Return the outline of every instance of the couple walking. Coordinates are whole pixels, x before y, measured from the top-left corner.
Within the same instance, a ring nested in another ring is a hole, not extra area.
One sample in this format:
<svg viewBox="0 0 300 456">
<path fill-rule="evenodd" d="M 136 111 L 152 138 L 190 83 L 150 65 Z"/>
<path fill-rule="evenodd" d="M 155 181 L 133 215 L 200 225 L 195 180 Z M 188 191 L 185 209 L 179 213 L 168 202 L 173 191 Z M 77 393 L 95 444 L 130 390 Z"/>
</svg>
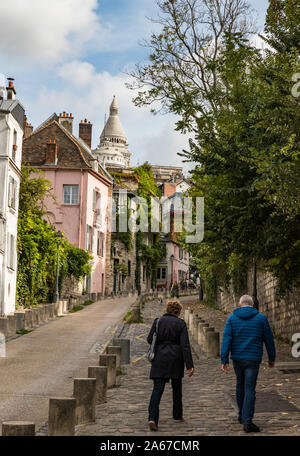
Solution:
<svg viewBox="0 0 300 456">
<path fill-rule="evenodd" d="M 229 317 L 224 330 L 221 352 L 221 367 L 223 372 L 229 373 L 229 356 L 230 352 L 236 377 L 236 398 L 239 412 L 238 419 L 243 426 L 245 432 L 259 432 L 259 428 L 252 422 L 255 405 L 255 391 L 258 374 L 263 352 L 263 343 L 265 343 L 269 360 L 269 367 L 273 367 L 275 362 L 275 346 L 273 336 L 266 316 L 260 313 L 255 309 L 251 296 L 244 295 L 240 298 L 239 305 Z M 154 360 L 151 366 L 150 377 L 153 381 L 153 389 L 149 405 L 149 428 L 154 431 L 158 430 L 159 412 L 159 405 L 166 384 L 171 380 L 173 395 L 173 419 L 177 422 L 183 422 L 182 389 L 182 379 L 184 375 L 184 365 L 190 378 L 193 374 L 194 368 L 186 323 L 179 318 L 182 308 L 181 304 L 175 297 L 167 302 L 166 313 L 159 319 Z M 148 343 L 151 344 L 157 327 L 157 319 L 155 319 L 147 339 Z"/>
</svg>

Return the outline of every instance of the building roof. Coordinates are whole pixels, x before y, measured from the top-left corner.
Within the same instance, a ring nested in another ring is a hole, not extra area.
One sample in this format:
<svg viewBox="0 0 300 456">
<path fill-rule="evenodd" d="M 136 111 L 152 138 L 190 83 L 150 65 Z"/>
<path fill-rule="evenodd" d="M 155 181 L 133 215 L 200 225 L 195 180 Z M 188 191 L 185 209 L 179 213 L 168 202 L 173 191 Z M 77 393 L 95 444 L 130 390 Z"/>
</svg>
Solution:
<svg viewBox="0 0 300 456">
<path fill-rule="evenodd" d="M 45 166 L 46 149 L 46 145 L 49 140 L 55 139 L 58 146 L 57 164 L 52 166 L 58 168 L 91 169 L 113 182 L 113 178 L 97 161 L 97 170 L 91 165 L 96 161 L 89 148 L 82 140 L 77 138 L 64 127 L 55 120 L 55 114 L 53 114 L 28 137 L 24 139 L 23 146 L 23 162 L 38 167 Z"/>
<path fill-rule="evenodd" d="M 0 113 L 7 114 L 12 114 L 12 115 L 16 120 L 19 124 L 22 130 L 24 129 L 24 118 L 25 110 L 23 106 L 20 102 L 20 101 L 16 99 L 12 100 L 6 100 L 0 100 Z"/>
</svg>

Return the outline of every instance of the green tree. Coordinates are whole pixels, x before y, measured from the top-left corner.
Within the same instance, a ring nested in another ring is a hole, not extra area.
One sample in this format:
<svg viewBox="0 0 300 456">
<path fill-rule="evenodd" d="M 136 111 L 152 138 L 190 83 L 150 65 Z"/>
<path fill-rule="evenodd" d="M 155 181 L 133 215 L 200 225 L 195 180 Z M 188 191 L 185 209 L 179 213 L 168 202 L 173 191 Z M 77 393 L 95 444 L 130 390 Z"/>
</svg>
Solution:
<svg viewBox="0 0 300 456">
<path fill-rule="evenodd" d="M 297 102 L 291 94 L 291 77 L 300 61 L 296 50 L 282 53 L 267 53 L 266 58 L 250 44 L 243 20 L 247 7 L 245 2 L 205 1 L 158 1 L 161 14 L 161 33 L 152 35 L 149 45 L 151 49 L 150 62 L 137 68 L 133 75 L 136 82 L 131 87 L 138 87 L 140 91 L 134 101 L 138 105 L 149 104 L 160 101 L 163 110 L 168 110 L 180 116 L 177 126 L 177 130 L 193 132 L 194 138 L 190 140 L 190 150 L 180 154 L 184 159 L 196 163 L 192 173 L 191 196 L 205 196 L 205 238 L 203 244 L 186 246 L 198 262 L 211 296 L 215 296 L 218 285 L 227 286 L 231 280 L 238 290 L 244 287 L 247 267 L 255 260 L 278 277 L 281 290 L 299 282 L 299 183 L 297 175 L 299 163 L 297 122 L 299 118 Z M 291 195 L 288 188 L 292 184 L 296 185 Z"/>
</svg>

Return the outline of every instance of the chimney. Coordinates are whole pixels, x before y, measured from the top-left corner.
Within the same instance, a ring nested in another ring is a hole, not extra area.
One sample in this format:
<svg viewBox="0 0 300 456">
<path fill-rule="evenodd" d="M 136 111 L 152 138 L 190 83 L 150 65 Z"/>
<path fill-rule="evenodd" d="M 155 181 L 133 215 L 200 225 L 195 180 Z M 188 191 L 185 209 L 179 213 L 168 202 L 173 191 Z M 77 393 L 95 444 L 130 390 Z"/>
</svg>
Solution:
<svg viewBox="0 0 300 456">
<path fill-rule="evenodd" d="M 56 140 L 49 140 L 49 143 L 47 143 L 46 148 L 46 157 L 45 164 L 52 164 L 56 165 L 57 163 L 57 145 L 55 141 Z"/>
<path fill-rule="evenodd" d="M 72 113 L 69 114 L 65 112 L 61 113 L 63 114 L 60 113 L 59 118 L 59 124 L 60 124 L 65 128 L 72 134 L 73 132 L 73 118 Z"/>
<path fill-rule="evenodd" d="M 8 87 L 6 88 L 7 92 L 7 100 L 14 100 L 15 98 L 16 93 L 13 82 L 14 80 L 14 78 L 7 78 L 8 82 Z"/>
<path fill-rule="evenodd" d="M 30 136 L 33 131 L 33 127 L 32 124 L 27 122 L 27 118 L 25 114 L 24 119 L 24 130 L 23 139 L 25 139 L 29 136 Z"/>
<path fill-rule="evenodd" d="M 91 149 L 92 135 L 92 124 L 85 119 L 83 122 L 82 119 L 79 125 L 79 138 L 81 138 Z"/>
</svg>

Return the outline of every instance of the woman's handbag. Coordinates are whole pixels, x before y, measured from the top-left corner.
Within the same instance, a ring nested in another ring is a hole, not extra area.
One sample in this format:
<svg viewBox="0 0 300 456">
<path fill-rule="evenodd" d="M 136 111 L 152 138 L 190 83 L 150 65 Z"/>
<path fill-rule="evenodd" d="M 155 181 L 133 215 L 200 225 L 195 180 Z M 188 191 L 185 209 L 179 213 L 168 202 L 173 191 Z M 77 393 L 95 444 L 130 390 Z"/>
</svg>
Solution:
<svg viewBox="0 0 300 456">
<path fill-rule="evenodd" d="M 148 361 L 151 362 L 154 360 L 155 354 L 155 349 L 157 337 L 158 331 L 158 325 L 159 319 L 158 317 L 156 324 L 156 328 L 154 333 L 153 334 L 152 342 L 148 351 L 147 356 Z"/>
</svg>

